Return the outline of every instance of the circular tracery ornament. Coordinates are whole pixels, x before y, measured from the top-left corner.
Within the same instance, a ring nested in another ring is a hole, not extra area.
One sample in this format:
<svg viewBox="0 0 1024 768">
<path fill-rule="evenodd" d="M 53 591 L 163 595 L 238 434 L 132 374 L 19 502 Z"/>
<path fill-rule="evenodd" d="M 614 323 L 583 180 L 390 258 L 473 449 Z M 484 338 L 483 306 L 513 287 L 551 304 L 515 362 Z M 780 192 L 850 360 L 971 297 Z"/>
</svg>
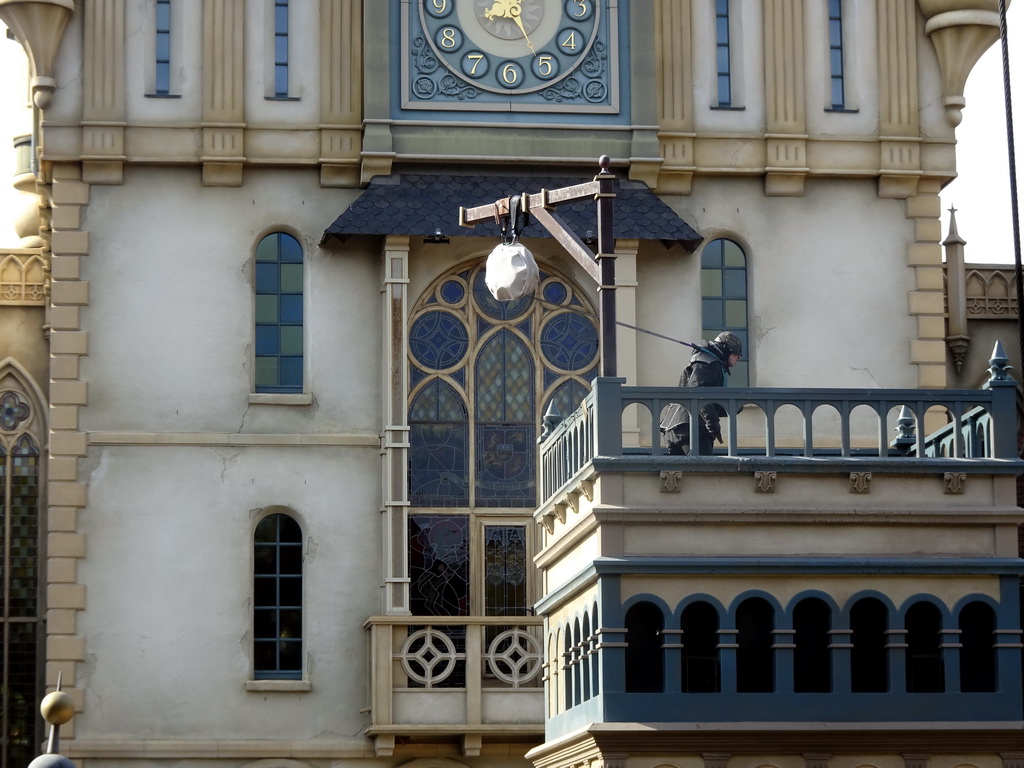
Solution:
<svg viewBox="0 0 1024 768">
<path fill-rule="evenodd" d="M 28 419 L 30 412 L 29 406 L 23 402 L 15 392 L 8 391 L 0 394 L 0 427 L 5 431 L 14 431 L 20 423 Z"/>
</svg>

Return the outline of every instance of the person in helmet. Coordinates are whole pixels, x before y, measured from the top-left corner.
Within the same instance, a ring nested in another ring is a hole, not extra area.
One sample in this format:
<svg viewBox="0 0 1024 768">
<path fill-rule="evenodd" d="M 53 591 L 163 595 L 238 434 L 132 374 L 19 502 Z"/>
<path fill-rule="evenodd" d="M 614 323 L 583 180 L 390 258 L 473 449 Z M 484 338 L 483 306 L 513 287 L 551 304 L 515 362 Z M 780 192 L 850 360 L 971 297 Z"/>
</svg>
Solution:
<svg viewBox="0 0 1024 768">
<path fill-rule="evenodd" d="M 711 387 L 724 386 L 726 376 L 742 356 L 742 343 L 736 335 L 730 332 L 722 332 L 711 342 L 702 341 L 699 348 L 695 350 L 686 368 L 682 372 L 679 383 L 679 387 Z M 688 455 L 691 447 L 690 413 L 680 404 L 671 404 L 663 410 L 660 427 L 665 436 L 669 455 Z M 700 455 L 711 455 L 714 441 L 722 442 L 720 417 L 726 415 L 725 409 L 717 403 L 711 403 L 701 409 L 698 433 Z"/>
</svg>

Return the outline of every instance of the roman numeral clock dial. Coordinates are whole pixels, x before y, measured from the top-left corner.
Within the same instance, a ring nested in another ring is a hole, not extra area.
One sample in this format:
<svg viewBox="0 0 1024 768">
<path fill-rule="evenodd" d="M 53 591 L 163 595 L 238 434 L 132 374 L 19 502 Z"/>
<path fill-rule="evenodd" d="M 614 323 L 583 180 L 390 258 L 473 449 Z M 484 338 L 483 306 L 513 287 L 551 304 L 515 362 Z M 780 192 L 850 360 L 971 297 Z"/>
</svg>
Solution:
<svg viewBox="0 0 1024 768">
<path fill-rule="evenodd" d="M 403 23 L 403 107 L 414 109 L 462 109 L 548 111 L 614 111 L 614 71 L 617 59 L 609 38 L 609 0 L 410 0 Z"/>
</svg>

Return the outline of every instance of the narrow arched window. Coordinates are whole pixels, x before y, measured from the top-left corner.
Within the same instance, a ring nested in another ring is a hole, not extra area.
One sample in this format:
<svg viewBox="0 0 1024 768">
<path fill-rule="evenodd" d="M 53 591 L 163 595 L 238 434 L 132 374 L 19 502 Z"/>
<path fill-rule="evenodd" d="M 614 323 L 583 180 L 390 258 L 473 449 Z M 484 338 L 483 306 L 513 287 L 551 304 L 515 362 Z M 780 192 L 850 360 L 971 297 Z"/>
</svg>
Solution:
<svg viewBox="0 0 1024 768">
<path fill-rule="evenodd" d="M 680 625 L 682 632 L 682 691 L 693 693 L 720 692 L 720 669 L 718 643 L 719 618 L 717 610 L 708 602 L 694 602 L 687 606 L 682 613 Z"/>
<path fill-rule="evenodd" d="M 917 602 L 908 609 L 905 620 L 906 638 L 906 687 L 908 692 L 923 693 L 945 691 L 944 668 L 941 652 L 940 638 L 941 630 L 941 615 L 938 608 L 931 603 Z"/>
<path fill-rule="evenodd" d="M 303 320 L 304 316 L 303 295 L 303 251 L 298 239 L 286 233 L 276 232 L 264 237 L 257 246 L 255 258 L 255 364 L 254 384 L 256 393 L 287 393 L 298 394 L 303 392 Z"/>
<path fill-rule="evenodd" d="M 743 358 L 732 368 L 729 383 L 734 386 L 748 386 L 750 381 L 749 358 L 751 351 L 749 347 L 747 284 L 747 258 L 741 247 L 734 241 L 727 239 L 717 239 L 708 243 L 703 249 L 701 255 L 702 339 L 711 340 L 724 330 L 733 333 L 741 340 L 743 347 Z"/>
<path fill-rule="evenodd" d="M 959 618 L 960 638 L 960 691 L 965 692 L 993 692 L 997 690 L 996 670 L 995 627 L 995 615 L 991 606 L 979 601 L 969 603 L 961 610 Z"/>
<path fill-rule="evenodd" d="M 663 678 L 664 661 L 662 647 L 662 634 L 664 627 L 664 618 L 662 613 L 653 603 L 641 602 L 632 606 L 626 613 L 625 620 L 627 647 L 625 657 L 625 687 L 627 692 L 663 692 Z"/>
<path fill-rule="evenodd" d="M 851 642 L 851 679 L 852 691 L 856 693 L 887 692 L 889 688 L 888 681 L 889 676 L 888 653 L 886 642 L 888 627 L 888 609 L 882 602 L 874 598 L 862 598 L 853 605 L 850 612 Z"/>
<path fill-rule="evenodd" d="M 774 610 L 768 602 L 761 598 L 748 598 L 738 606 L 736 613 L 737 645 L 736 655 L 738 692 L 772 692 L 774 688 L 774 653 L 772 645 L 772 639 L 774 628 Z"/>
<path fill-rule="evenodd" d="M 301 527 L 289 514 L 270 514 L 258 523 L 254 536 L 253 636 L 254 648 L 254 675 L 256 679 L 302 679 L 303 550 Z"/>
<path fill-rule="evenodd" d="M 796 647 L 794 653 L 794 691 L 798 693 L 813 692 L 818 693 L 831 691 L 831 668 L 829 644 L 829 633 L 831 629 L 831 610 L 825 602 L 816 598 L 807 598 L 799 602 L 794 609 L 793 616 L 794 642 Z"/>
<path fill-rule="evenodd" d="M 36 754 L 38 732 L 38 682 L 44 657 L 41 652 L 42 610 L 40 575 L 41 544 L 40 515 L 40 434 L 45 428 L 40 411 L 33 400 L 13 388 L 13 377 L 0 377 L 0 468 L 0 684 L 0 723 L 4 734 L 15 737 L 0 739 L 0 763 L 9 766 L 27 765 Z"/>
</svg>

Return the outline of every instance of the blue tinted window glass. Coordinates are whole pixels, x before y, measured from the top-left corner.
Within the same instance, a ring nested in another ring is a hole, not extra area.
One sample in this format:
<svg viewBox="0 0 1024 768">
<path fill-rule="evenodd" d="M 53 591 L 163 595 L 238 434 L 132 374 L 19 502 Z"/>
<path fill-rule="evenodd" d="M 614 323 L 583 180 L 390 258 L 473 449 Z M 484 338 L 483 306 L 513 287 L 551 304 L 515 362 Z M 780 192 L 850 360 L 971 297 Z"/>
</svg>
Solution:
<svg viewBox="0 0 1024 768">
<path fill-rule="evenodd" d="M 156 55 L 158 62 L 165 62 L 169 61 L 170 55 L 170 44 L 169 35 L 163 34 L 157 35 Z"/>
<path fill-rule="evenodd" d="M 832 106 L 838 108 L 844 106 L 844 91 L 842 79 L 832 79 Z"/>
<path fill-rule="evenodd" d="M 280 303 L 281 313 L 281 322 L 289 324 L 301 324 L 303 320 L 303 303 L 301 295 L 282 295 Z"/>
<path fill-rule="evenodd" d="M 578 313 L 563 312 L 556 315 L 546 322 L 541 333 L 541 351 L 547 364 L 565 371 L 578 371 L 592 367 L 597 359 L 599 349 L 598 331 L 594 322 Z"/>
<path fill-rule="evenodd" d="M 288 10 L 287 3 L 277 2 L 275 9 L 275 31 L 279 34 L 288 34 Z"/>
<path fill-rule="evenodd" d="M 279 66 L 281 65 L 275 67 L 274 77 L 275 79 L 275 95 L 283 96 L 288 94 L 288 75 L 287 66 Z"/>
<path fill-rule="evenodd" d="M 704 327 L 709 328 L 716 328 L 724 325 L 724 305 L 721 300 L 705 299 L 702 301 L 703 323 Z"/>
<path fill-rule="evenodd" d="M 274 263 L 256 263 L 256 291 L 259 293 L 275 293 L 279 291 L 280 285 L 280 272 L 278 264 Z"/>
<path fill-rule="evenodd" d="M 434 310 L 423 314 L 412 325 L 409 335 L 410 352 L 419 364 L 437 370 L 452 368 L 462 360 L 469 348 L 469 341 L 467 329 L 455 315 L 449 312 L 438 310 Z"/>
<path fill-rule="evenodd" d="M 255 338 L 257 355 L 270 355 L 277 354 L 279 350 L 279 337 L 278 326 L 274 325 L 261 325 L 256 327 L 256 334 Z"/>
<path fill-rule="evenodd" d="M 167 31 L 170 27 L 170 0 L 157 0 L 156 11 L 156 28 L 160 31 Z"/>
<path fill-rule="evenodd" d="M 155 92 L 159 94 L 164 94 L 169 93 L 169 66 L 165 63 L 158 63 L 156 69 Z"/>
<path fill-rule="evenodd" d="M 278 237 L 280 257 L 280 261 L 285 262 L 303 262 L 303 253 L 301 245 L 295 237 L 285 233 L 279 233 Z"/>
<path fill-rule="evenodd" d="M 746 277 L 745 270 L 728 269 L 723 271 L 723 296 L 733 298 L 742 298 L 746 296 Z"/>
<path fill-rule="evenodd" d="M 280 371 L 281 385 L 287 387 L 301 387 L 302 383 L 302 357 L 298 356 L 282 356 L 280 359 Z"/>
</svg>

